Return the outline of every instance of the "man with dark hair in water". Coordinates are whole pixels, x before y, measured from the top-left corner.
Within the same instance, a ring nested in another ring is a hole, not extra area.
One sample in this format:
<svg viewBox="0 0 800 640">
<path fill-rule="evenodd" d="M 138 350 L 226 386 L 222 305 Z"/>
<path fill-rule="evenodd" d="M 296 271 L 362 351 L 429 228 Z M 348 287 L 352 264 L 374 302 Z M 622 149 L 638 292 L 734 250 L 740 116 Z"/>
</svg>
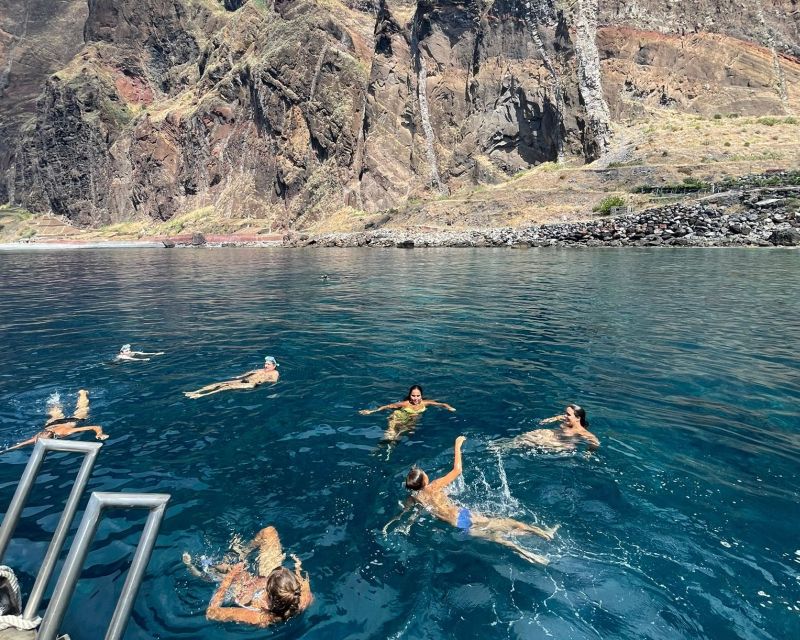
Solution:
<svg viewBox="0 0 800 640">
<path fill-rule="evenodd" d="M 65 417 L 61 403 L 57 398 L 48 403 L 48 410 L 49 418 L 45 425 L 44 429 L 29 439 L 16 444 L 0 452 L 3 453 L 34 444 L 40 439 L 59 438 L 65 438 L 74 434 L 87 431 L 94 431 L 96 440 L 104 440 L 109 437 L 100 426 L 77 426 L 87 420 L 89 408 L 88 391 L 81 389 L 79 391 L 75 409 L 71 417 Z"/>
<path fill-rule="evenodd" d="M 405 487 L 414 492 L 411 497 L 412 503 L 418 503 L 435 516 L 453 526 L 463 530 L 472 536 L 483 538 L 511 548 L 519 555 L 530 562 L 547 565 L 548 560 L 544 557 L 527 550 L 505 537 L 512 534 L 523 535 L 536 535 L 551 541 L 558 528 L 544 529 L 508 518 L 498 518 L 488 517 L 471 511 L 454 503 L 445 493 L 445 489 L 462 474 L 462 463 L 461 448 L 466 438 L 460 435 L 455 441 L 453 470 L 443 476 L 431 481 L 423 470 L 415 466 L 410 471 L 405 480 Z M 384 527 L 384 533 L 388 526 Z"/>
</svg>

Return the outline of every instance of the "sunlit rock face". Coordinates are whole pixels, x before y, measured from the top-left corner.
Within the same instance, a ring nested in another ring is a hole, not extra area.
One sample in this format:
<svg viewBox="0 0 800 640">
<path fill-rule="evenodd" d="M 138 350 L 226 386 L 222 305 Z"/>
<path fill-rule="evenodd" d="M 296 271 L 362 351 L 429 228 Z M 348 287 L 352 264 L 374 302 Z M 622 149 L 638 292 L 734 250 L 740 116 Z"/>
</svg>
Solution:
<svg viewBox="0 0 800 640">
<path fill-rule="evenodd" d="M 36 211 L 52 211 L 86 225 L 138 218 L 166 220 L 179 213 L 213 206 L 217 214 L 265 218 L 273 230 L 304 227 L 345 206 L 371 211 L 388 209 L 415 197 L 431 197 L 468 185 L 501 181 L 538 163 L 568 159 L 590 161 L 602 155 L 612 138 L 614 119 L 646 118 L 655 108 L 700 113 L 790 113 L 800 83 L 797 15 L 790 2 L 750 3 L 744 10 L 733 2 L 621 2 L 530 0 L 423 0 L 92 0 L 58 5 L 81 29 L 59 29 L 55 17 L 40 26 L 40 41 L 59 33 L 53 56 L 23 77 L 1 71 L 20 57 L 18 3 L 0 0 L 0 69 L 0 107 L 13 95 L 27 95 L 11 117 L 7 107 L 0 115 L 0 125 L 7 133 L 0 144 L 0 197 Z"/>
</svg>

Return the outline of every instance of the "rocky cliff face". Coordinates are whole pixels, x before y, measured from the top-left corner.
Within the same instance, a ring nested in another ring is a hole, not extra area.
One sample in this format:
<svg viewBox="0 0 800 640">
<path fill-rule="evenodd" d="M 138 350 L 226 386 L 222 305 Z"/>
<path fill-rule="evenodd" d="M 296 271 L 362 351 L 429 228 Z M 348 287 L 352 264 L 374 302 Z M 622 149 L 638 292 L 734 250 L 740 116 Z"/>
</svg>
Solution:
<svg viewBox="0 0 800 640">
<path fill-rule="evenodd" d="M 470 184 L 499 181 L 533 165 L 572 157 L 590 161 L 603 154 L 612 133 L 614 118 L 646 117 L 648 109 L 666 108 L 697 112 L 784 113 L 792 110 L 799 82 L 797 9 L 792 2 L 760 3 L 745 10 L 725 0 L 673 3 L 534 0 L 248 0 L 89 0 L 81 49 L 44 84 L 31 119 L 14 131 L 14 162 L 6 172 L 7 198 L 30 209 L 56 212 L 85 225 L 147 216 L 165 221 L 177 213 L 213 205 L 219 214 L 266 218 L 273 230 L 300 228 L 343 206 L 373 211 L 394 207 L 410 197 L 433 196 Z"/>
<path fill-rule="evenodd" d="M 50 0 L 0 0 L 0 204 L 8 199 L 7 183 L 4 177 L 12 163 L 14 148 L 19 139 L 19 132 L 36 108 L 36 99 L 40 95 L 45 78 L 50 74 L 63 67 L 83 47 L 83 26 L 88 13 L 87 0 L 63 0 L 55 4 Z"/>
</svg>

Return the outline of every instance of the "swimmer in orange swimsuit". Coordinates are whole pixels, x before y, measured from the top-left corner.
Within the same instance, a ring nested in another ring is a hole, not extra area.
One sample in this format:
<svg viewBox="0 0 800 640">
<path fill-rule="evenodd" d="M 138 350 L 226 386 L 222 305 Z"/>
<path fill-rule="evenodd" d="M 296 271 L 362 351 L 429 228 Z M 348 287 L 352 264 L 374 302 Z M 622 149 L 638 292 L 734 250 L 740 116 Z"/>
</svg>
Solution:
<svg viewBox="0 0 800 640">
<path fill-rule="evenodd" d="M 430 482 L 426 473 L 416 466 L 411 469 L 405 481 L 406 488 L 414 492 L 406 505 L 404 512 L 415 504 L 419 504 L 436 517 L 464 531 L 470 535 L 492 541 L 510 548 L 524 559 L 537 564 L 549 564 L 547 559 L 520 546 L 505 536 L 512 535 L 537 535 L 549 541 L 553 539 L 558 526 L 548 529 L 544 529 L 509 518 L 500 518 L 488 517 L 457 505 L 445 494 L 445 489 L 462 474 L 462 465 L 461 447 L 466 438 L 461 435 L 455 440 L 453 469 L 445 475 Z M 400 519 L 401 514 L 383 528 L 385 534 L 390 524 Z"/>
<path fill-rule="evenodd" d="M 88 431 L 94 431 L 96 440 L 104 440 L 109 437 L 100 426 L 77 426 L 87 421 L 89 408 L 88 391 L 79 390 L 75 409 L 71 417 L 64 417 L 63 408 L 58 397 L 48 403 L 48 412 L 49 418 L 42 430 L 31 438 L 16 444 L 0 452 L 3 453 L 34 444 L 40 439 L 65 438 L 77 433 Z"/>
</svg>

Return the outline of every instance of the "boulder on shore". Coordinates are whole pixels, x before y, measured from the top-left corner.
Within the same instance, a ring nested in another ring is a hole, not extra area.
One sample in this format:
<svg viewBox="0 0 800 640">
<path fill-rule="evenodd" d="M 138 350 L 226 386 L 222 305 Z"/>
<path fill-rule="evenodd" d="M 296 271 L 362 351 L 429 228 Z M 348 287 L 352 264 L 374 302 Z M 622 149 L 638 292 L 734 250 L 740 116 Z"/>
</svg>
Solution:
<svg viewBox="0 0 800 640">
<path fill-rule="evenodd" d="M 788 228 L 784 229 L 779 229 L 772 232 L 768 239 L 769 242 L 777 246 L 796 246 L 800 245 L 800 231 L 796 228 Z"/>
</svg>

